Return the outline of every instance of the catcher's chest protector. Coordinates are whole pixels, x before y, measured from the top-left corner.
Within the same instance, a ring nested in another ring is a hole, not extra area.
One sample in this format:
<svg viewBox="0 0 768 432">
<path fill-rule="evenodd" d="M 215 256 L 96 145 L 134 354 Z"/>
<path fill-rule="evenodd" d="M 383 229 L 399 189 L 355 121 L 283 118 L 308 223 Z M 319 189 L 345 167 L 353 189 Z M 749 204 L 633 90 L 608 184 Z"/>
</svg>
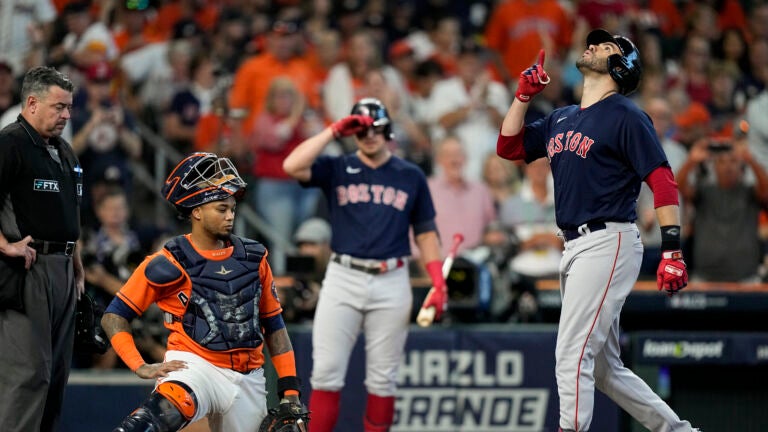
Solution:
<svg viewBox="0 0 768 432">
<path fill-rule="evenodd" d="M 185 333 L 203 347 L 215 351 L 258 347 L 263 341 L 258 316 L 258 304 L 262 291 L 259 268 L 266 249 L 259 243 L 250 241 L 246 242 L 235 236 L 231 236 L 234 251 L 229 258 L 219 261 L 209 260 L 197 253 L 185 237 L 181 236 L 170 240 L 165 246 L 183 267 L 192 280 L 192 292 L 182 322 Z"/>
</svg>

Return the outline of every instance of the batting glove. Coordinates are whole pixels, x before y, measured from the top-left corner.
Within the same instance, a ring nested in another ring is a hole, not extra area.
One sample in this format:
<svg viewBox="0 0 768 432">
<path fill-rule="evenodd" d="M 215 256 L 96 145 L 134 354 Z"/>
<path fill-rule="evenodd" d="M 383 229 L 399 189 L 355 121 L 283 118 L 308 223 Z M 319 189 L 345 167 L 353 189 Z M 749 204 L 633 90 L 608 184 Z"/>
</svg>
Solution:
<svg viewBox="0 0 768 432">
<path fill-rule="evenodd" d="M 681 250 L 673 250 L 671 251 L 664 251 L 657 271 L 657 286 L 659 290 L 665 289 L 670 297 L 688 285 L 688 277 L 687 268 Z"/>
<path fill-rule="evenodd" d="M 539 54 L 538 61 L 533 65 L 521 73 L 519 78 L 517 90 L 515 95 L 518 100 L 525 103 L 530 102 L 531 98 L 543 90 L 546 85 L 550 82 L 550 78 L 543 68 L 545 56 L 545 51 L 542 49 Z"/>
<path fill-rule="evenodd" d="M 424 302 L 422 306 L 424 308 L 435 307 L 435 321 L 439 320 L 442 315 L 447 309 L 448 296 L 446 283 L 442 271 L 442 261 L 436 260 L 426 264 L 427 271 L 432 281 L 433 286 Z"/>
<path fill-rule="evenodd" d="M 374 120 L 369 116 L 355 114 L 357 115 L 350 115 L 339 120 L 333 123 L 331 127 L 333 134 L 336 139 L 347 136 L 353 135 L 359 132 L 363 132 L 372 126 Z"/>
</svg>

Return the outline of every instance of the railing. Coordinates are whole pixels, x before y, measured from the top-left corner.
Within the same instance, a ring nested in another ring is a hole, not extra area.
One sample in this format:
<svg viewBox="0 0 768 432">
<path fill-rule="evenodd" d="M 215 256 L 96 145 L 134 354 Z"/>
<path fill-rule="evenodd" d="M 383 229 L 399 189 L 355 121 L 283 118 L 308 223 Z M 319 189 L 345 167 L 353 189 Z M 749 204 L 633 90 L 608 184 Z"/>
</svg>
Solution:
<svg viewBox="0 0 768 432">
<path fill-rule="evenodd" d="M 149 171 L 143 163 L 132 163 L 134 177 L 138 184 L 148 189 L 154 198 L 153 218 L 156 225 L 163 226 L 167 223 L 169 206 L 159 192 L 167 175 L 167 166 L 172 166 L 179 162 L 184 156 L 150 128 L 142 122 L 137 122 L 138 133 L 153 151 L 152 159 L 155 174 Z M 234 230 L 236 234 L 245 236 L 249 230 L 257 232 L 272 244 L 280 245 L 289 253 L 294 253 L 296 249 L 294 244 L 288 239 L 277 235 L 267 222 L 260 217 L 248 202 L 242 202 L 238 204 Z"/>
</svg>

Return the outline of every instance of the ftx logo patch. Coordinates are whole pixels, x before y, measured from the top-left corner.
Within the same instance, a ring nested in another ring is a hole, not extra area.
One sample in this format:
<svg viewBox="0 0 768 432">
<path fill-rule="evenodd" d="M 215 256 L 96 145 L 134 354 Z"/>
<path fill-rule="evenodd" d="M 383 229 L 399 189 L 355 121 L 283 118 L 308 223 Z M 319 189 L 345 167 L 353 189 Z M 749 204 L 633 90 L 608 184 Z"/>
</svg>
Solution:
<svg viewBox="0 0 768 432">
<path fill-rule="evenodd" d="M 58 181 L 54 180 L 36 179 L 35 178 L 33 188 L 35 191 L 54 192 L 60 192 Z"/>
</svg>

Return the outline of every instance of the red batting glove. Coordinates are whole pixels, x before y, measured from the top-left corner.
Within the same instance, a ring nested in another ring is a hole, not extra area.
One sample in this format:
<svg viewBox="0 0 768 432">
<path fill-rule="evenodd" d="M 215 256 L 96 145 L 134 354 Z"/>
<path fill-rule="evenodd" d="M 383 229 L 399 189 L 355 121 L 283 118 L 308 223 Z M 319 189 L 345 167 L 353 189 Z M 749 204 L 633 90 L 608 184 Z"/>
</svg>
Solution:
<svg viewBox="0 0 768 432">
<path fill-rule="evenodd" d="M 423 308 L 435 307 L 435 320 L 439 320 L 442 315 L 447 309 L 448 296 L 446 283 L 442 273 L 442 262 L 437 259 L 426 264 L 426 268 L 432 282 L 433 287 L 422 305 Z"/>
<path fill-rule="evenodd" d="M 538 61 L 520 74 L 517 90 L 515 95 L 518 100 L 525 103 L 530 102 L 531 98 L 543 90 L 546 85 L 551 81 L 548 75 L 543 68 L 545 56 L 545 51 L 542 49 L 539 54 Z"/>
<path fill-rule="evenodd" d="M 664 251 L 657 271 L 657 286 L 659 290 L 665 289 L 670 297 L 675 294 L 680 290 L 687 286 L 688 282 L 688 274 L 681 250 L 673 250 L 671 251 Z"/>
<path fill-rule="evenodd" d="M 334 137 L 338 139 L 338 138 L 352 135 L 357 133 L 366 131 L 370 127 L 371 127 L 374 121 L 370 116 L 356 114 L 354 115 L 350 115 L 335 122 L 331 125 Z"/>
</svg>

